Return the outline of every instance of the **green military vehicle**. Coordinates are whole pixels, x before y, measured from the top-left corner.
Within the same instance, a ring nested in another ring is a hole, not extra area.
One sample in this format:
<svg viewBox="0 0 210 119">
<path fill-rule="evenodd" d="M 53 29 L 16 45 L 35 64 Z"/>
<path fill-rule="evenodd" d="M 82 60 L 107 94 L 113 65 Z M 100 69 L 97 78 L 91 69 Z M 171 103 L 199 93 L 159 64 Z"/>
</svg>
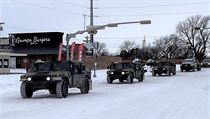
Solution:
<svg viewBox="0 0 210 119">
<path fill-rule="evenodd" d="M 144 65 L 143 67 L 142 63 L 134 62 L 135 63 L 129 62 L 117 62 L 113 63 L 108 66 L 107 77 L 107 82 L 108 84 L 112 84 L 114 80 L 118 79 L 121 83 L 125 81 L 126 79 L 128 83 L 131 84 L 133 83 L 133 79 L 136 78 L 137 78 L 139 82 L 143 82 L 144 78 L 145 78 L 145 74 L 146 70 L 144 70 Z"/>
<path fill-rule="evenodd" d="M 31 98 L 34 92 L 38 90 L 45 89 L 49 90 L 50 95 L 51 94 L 55 94 L 60 98 L 66 98 L 68 94 L 68 88 L 79 88 L 82 94 L 87 94 L 92 88 L 91 72 L 85 70 L 85 66 L 80 62 L 65 61 L 45 62 L 40 61 L 33 63 L 30 69 L 30 72 L 26 73 L 26 74 L 21 76 L 20 80 L 22 81 L 20 89 L 20 91 L 22 98 Z"/>
<path fill-rule="evenodd" d="M 176 75 L 176 64 L 171 61 L 170 61 L 164 56 L 162 56 L 160 60 L 160 61 L 155 62 L 152 67 L 152 76 L 156 76 L 158 74 L 160 77 L 162 74 L 166 74 L 167 76 L 171 76 L 171 74 L 174 75 Z"/>
</svg>

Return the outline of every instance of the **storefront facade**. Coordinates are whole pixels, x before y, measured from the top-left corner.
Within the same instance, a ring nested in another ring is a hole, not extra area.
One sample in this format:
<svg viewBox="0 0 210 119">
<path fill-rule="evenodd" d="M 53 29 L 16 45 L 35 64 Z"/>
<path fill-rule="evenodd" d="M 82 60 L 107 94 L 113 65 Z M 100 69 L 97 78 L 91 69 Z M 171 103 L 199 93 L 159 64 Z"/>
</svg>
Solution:
<svg viewBox="0 0 210 119">
<path fill-rule="evenodd" d="M 63 37 L 63 33 L 61 32 L 40 32 L 38 33 L 19 33 L 9 34 L 10 43 L 11 49 L 11 53 L 16 54 L 27 54 L 25 55 L 19 55 L 21 56 L 16 55 L 12 60 L 16 60 L 14 61 L 10 61 L 12 62 L 16 62 L 16 68 L 26 68 L 30 66 L 30 63 L 40 59 L 44 61 L 48 61 L 57 60 L 58 52 L 59 48 L 59 44 L 62 43 Z"/>
</svg>

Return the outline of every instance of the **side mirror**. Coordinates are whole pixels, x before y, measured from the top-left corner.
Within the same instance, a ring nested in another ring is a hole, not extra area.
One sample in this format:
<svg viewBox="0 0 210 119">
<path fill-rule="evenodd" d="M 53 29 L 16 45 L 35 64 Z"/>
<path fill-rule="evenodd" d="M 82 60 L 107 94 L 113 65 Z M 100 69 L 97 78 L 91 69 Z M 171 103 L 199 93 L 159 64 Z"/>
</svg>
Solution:
<svg viewBox="0 0 210 119">
<path fill-rule="evenodd" d="M 110 66 L 107 66 L 107 69 L 110 69 Z"/>
</svg>

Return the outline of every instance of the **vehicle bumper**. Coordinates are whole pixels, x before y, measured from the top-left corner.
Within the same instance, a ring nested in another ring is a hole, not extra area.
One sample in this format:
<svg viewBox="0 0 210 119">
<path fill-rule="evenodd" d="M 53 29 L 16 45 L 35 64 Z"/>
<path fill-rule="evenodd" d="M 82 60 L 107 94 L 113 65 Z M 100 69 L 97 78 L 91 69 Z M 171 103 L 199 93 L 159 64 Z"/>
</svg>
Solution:
<svg viewBox="0 0 210 119">
<path fill-rule="evenodd" d="M 191 70 L 195 67 L 193 66 L 181 66 L 181 69 L 184 70 Z"/>
</svg>

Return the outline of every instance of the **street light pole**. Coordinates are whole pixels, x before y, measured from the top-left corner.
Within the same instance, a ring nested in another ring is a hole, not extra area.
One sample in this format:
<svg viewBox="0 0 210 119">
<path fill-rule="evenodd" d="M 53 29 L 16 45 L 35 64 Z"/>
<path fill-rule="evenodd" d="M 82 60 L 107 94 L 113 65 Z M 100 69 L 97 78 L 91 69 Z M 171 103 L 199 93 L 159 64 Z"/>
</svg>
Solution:
<svg viewBox="0 0 210 119">
<path fill-rule="evenodd" d="M 93 0 L 90 0 L 90 26 L 93 26 L 93 21 L 94 23 L 93 18 Z M 93 43 L 94 41 L 94 35 L 92 34 L 90 34 L 90 42 Z M 92 53 L 93 56 L 93 50 L 91 51 Z"/>
</svg>

